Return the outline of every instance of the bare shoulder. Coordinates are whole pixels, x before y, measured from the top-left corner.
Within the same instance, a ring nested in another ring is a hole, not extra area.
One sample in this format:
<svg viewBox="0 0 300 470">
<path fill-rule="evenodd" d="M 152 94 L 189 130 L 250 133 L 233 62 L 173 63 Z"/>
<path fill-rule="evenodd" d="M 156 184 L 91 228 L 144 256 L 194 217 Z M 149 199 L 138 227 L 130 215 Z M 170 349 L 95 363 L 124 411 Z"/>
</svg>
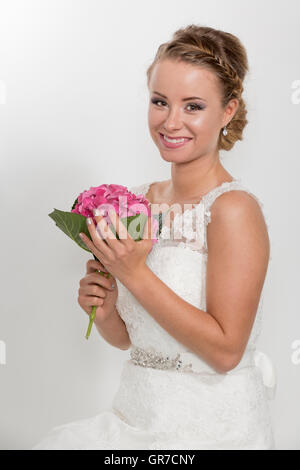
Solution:
<svg viewBox="0 0 300 470">
<path fill-rule="evenodd" d="M 220 231 L 226 230 L 227 235 L 235 238 L 242 235 L 243 236 L 247 234 L 247 237 L 252 237 L 253 244 L 265 251 L 267 251 L 266 255 L 269 256 L 270 242 L 266 222 L 261 208 L 257 200 L 245 190 L 232 190 L 224 193 L 217 197 L 211 207 L 211 224 L 208 225 L 208 242 L 213 237 L 221 236 Z"/>
<path fill-rule="evenodd" d="M 147 194 L 147 199 L 153 204 L 160 204 L 164 201 L 165 197 L 165 189 L 169 182 L 169 180 L 164 180 L 162 181 L 158 181 L 152 182 L 149 186 Z"/>
<path fill-rule="evenodd" d="M 225 192 L 218 197 L 216 199 L 212 206 L 214 209 L 215 213 L 220 213 L 225 210 L 227 213 L 227 215 L 232 214 L 232 216 L 241 214 L 241 212 L 248 211 L 255 213 L 255 211 L 257 216 L 263 216 L 261 208 L 257 200 L 250 194 L 246 190 L 236 189 L 234 190 L 230 190 Z"/>
<path fill-rule="evenodd" d="M 153 196 L 156 201 L 161 202 L 164 200 L 165 196 L 166 188 L 167 188 L 169 184 L 169 180 L 160 180 L 162 181 L 157 181 L 156 183 L 152 185 L 153 192 Z"/>
</svg>

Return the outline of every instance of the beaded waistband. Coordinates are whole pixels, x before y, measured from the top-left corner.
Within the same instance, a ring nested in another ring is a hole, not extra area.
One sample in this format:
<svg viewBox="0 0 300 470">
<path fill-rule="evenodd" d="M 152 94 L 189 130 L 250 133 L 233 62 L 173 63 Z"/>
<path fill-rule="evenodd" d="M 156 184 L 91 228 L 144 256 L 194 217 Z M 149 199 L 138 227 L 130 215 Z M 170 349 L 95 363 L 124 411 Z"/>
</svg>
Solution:
<svg viewBox="0 0 300 470">
<path fill-rule="evenodd" d="M 157 353 L 152 353 L 137 347 L 133 346 L 130 351 L 131 361 L 133 364 L 145 367 L 149 367 L 157 369 L 168 370 L 172 369 L 179 370 L 191 370 L 192 364 L 185 364 L 183 367 L 182 361 L 179 354 L 173 359 L 168 356 L 163 356 Z"/>
<path fill-rule="evenodd" d="M 190 372 L 203 374 L 220 374 L 198 356 L 191 352 L 178 353 L 174 359 L 169 356 L 164 356 L 156 352 L 148 351 L 132 345 L 130 352 L 131 359 L 128 361 L 139 366 L 165 370 L 174 370 L 182 372 Z M 272 361 L 267 354 L 251 346 L 245 349 L 242 359 L 237 366 L 225 373 L 231 375 L 241 369 L 252 367 L 257 367 L 261 372 L 263 380 L 267 393 L 268 399 L 274 399 L 276 391 L 277 381 L 277 376 L 276 369 Z"/>
<path fill-rule="evenodd" d="M 169 356 L 164 356 L 156 352 L 148 351 L 132 345 L 130 352 L 130 362 L 136 365 L 164 370 L 174 370 L 182 372 L 207 373 L 217 374 L 218 372 L 206 362 L 192 352 L 188 352 L 178 353 L 174 359 Z M 229 374 L 242 368 L 255 365 L 254 358 L 254 349 L 250 349 L 245 352 L 243 357 L 239 364 L 233 369 L 228 372 Z"/>
</svg>

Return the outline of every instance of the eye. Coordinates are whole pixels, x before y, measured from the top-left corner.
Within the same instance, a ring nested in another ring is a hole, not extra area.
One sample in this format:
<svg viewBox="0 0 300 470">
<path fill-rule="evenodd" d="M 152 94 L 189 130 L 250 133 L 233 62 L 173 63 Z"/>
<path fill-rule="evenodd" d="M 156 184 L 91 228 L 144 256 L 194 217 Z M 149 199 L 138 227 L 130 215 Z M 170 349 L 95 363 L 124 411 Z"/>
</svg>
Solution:
<svg viewBox="0 0 300 470">
<path fill-rule="evenodd" d="M 153 99 L 150 101 L 154 104 L 158 104 L 159 102 L 164 103 L 166 103 L 164 101 L 157 99 Z"/>
<path fill-rule="evenodd" d="M 196 103 L 191 103 L 189 104 L 188 105 L 188 106 L 192 106 L 196 108 L 196 110 L 203 110 L 204 108 L 204 106 L 199 105 Z"/>
<path fill-rule="evenodd" d="M 192 109 L 192 112 L 205 109 L 205 106 L 202 106 L 196 103 L 190 103 L 186 106 L 191 106 L 195 109 Z M 161 106 L 157 104 L 159 103 L 163 103 L 166 104 L 165 102 L 159 99 L 155 99 L 155 98 L 151 100 L 152 103 L 158 105 L 160 108 Z"/>
</svg>

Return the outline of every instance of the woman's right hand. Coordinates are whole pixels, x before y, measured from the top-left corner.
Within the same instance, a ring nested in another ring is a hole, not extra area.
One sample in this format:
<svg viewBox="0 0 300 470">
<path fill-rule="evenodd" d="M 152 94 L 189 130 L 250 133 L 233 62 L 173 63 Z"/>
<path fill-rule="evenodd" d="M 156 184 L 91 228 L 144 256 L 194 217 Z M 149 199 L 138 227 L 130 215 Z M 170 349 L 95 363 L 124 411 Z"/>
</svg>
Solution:
<svg viewBox="0 0 300 470">
<path fill-rule="evenodd" d="M 108 279 L 107 274 L 103 275 L 98 272 L 100 270 L 107 273 L 106 269 L 98 260 L 88 260 L 86 264 L 86 274 L 80 281 L 80 286 L 78 292 L 78 302 L 82 309 L 90 316 L 93 306 L 97 306 L 95 314 L 95 322 L 100 324 L 108 318 L 114 311 L 116 302 L 118 295 L 118 290 L 116 281 L 111 273 Z M 111 288 L 113 284 L 115 287 Z"/>
</svg>

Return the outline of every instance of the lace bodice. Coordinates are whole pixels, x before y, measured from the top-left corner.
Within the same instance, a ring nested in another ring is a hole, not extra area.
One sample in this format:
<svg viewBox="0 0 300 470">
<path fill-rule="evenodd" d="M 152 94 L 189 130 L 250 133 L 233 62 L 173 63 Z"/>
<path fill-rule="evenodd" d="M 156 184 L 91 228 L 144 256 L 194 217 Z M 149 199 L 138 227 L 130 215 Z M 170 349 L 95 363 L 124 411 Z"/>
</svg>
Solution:
<svg viewBox="0 0 300 470">
<path fill-rule="evenodd" d="M 211 221 L 211 206 L 217 197 L 227 191 L 236 190 L 242 190 L 247 192 L 255 198 L 263 211 L 263 205 L 256 196 L 247 189 L 238 179 L 231 182 L 226 182 L 215 188 L 202 197 L 200 203 L 194 204 L 192 209 L 185 210 L 182 214 L 176 214 L 169 229 L 164 223 L 164 217 L 161 233 L 157 243 L 153 247 L 147 258 L 146 263 L 153 272 L 179 296 L 196 307 L 206 311 L 206 280 L 207 242 L 206 236 L 207 226 Z M 143 307 L 125 286 L 117 280 L 119 293 L 116 306 L 119 313 L 126 325 L 132 345 L 148 350 L 158 351 L 164 354 L 174 356 L 178 353 L 189 352 L 185 345 L 180 343 L 158 324 L 154 319 Z M 256 316 L 246 349 L 255 347 L 261 331 L 263 295 L 262 291 Z M 138 186 L 131 187 L 129 191 L 146 196 L 151 183 L 145 183 Z M 202 362 L 205 369 L 210 367 Z"/>
</svg>

